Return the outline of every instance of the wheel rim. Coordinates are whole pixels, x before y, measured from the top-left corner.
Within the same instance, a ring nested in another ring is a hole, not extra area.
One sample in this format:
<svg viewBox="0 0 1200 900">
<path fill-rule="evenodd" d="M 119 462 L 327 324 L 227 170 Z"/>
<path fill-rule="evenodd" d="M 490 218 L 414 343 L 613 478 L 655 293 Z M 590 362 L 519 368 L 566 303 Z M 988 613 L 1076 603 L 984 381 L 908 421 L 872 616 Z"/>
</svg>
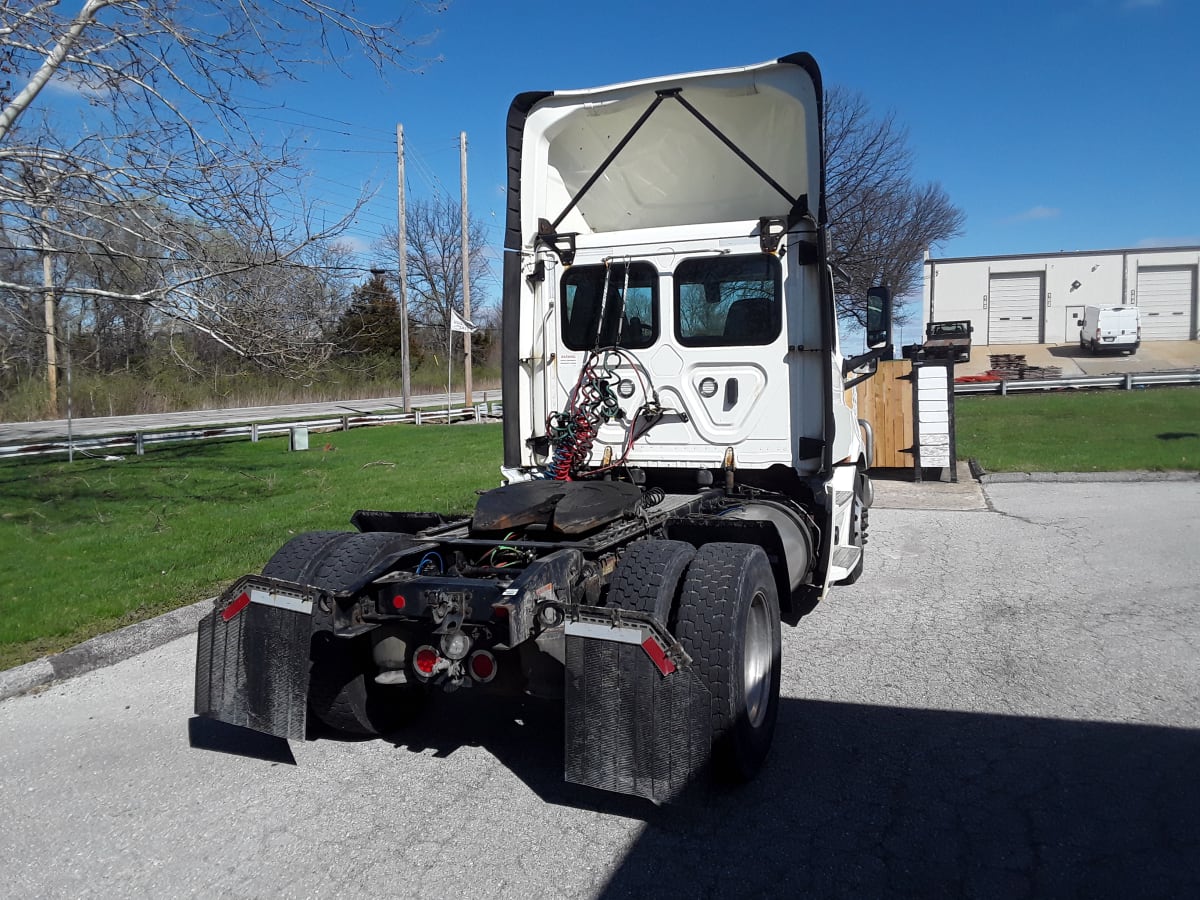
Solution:
<svg viewBox="0 0 1200 900">
<path fill-rule="evenodd" d="M 769 700 L 773 653 L 771 643 L 771 628 L 765 595 L 759 590 L 751 601 L 747 623 L 744 662 L 744 686 L 746 715 L 751 726 L 757 728 L 762 724 L 766 717 Z"/>
</svg>

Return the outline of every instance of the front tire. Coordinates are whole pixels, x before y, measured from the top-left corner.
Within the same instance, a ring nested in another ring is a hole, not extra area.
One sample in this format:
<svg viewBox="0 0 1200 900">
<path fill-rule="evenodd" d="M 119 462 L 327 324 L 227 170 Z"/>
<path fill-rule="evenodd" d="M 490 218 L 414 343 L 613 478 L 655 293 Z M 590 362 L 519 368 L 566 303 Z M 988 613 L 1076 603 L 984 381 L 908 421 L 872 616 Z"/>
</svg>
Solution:
<svg viewBox="0 0 1200 900">
<path fill-rule="evenodd" d="M 761 546 L 735 543 L 712 543 L 701 546 L 689 567 L 681 591 L 675 630 L 676 637 L 690 656 L 709 695 L 713 741 L 712 756 L 714 775 L 722 781 L 746 782 L 756 775 L 765 761 L 773 739 L 778 712 L 781 669 L 781 633 L 778 592 L 771 567 Z"/>
</svg>

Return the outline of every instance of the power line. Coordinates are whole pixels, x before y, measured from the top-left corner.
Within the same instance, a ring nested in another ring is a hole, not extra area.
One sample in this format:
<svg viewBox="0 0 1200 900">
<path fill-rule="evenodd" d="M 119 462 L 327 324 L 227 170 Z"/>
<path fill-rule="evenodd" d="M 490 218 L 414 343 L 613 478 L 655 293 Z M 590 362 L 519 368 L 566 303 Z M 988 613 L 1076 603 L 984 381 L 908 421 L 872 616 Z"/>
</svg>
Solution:
<svg viewBox="0 0 1200 900">
<path fill-rule="evenodd" d="M 330 271 L 369 271 L 369 268 L 357 265 L 347 266 L 309 264 L 293 260 L 280 258 L 255 262 L 250 260 L 200 260 L 169 256 L 138 254 L 124 254 L 105 251 L 59 248 L 51 248 L 48 252 L 52 255 L 65 255 L 97 257 L 112 261 L 121 259 L 158 261 L 185 264 L 201 262 L 211 265 L 265 267 L 278 265 L 291 268 Z M 44 248 L 0 245 L 0 251 L 25 252 L 42 253 Z"/>
</svg>

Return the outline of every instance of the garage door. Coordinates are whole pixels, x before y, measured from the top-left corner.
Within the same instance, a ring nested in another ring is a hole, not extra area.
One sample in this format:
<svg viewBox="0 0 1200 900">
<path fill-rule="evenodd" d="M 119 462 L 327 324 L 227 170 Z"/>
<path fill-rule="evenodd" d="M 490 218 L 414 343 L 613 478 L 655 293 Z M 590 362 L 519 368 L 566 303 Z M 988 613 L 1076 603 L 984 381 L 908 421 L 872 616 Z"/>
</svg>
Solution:
<svg viewBox="0 0 1200 900">
<path fill-rule="evenodd" d="M 1043 275 L 1039 274 L 991 275 L 989 290 L 989 344 L 1023 344 L 1040 342 L 1040 329 Z"/>
<path fill-rule="evenodd" d="M 1189 340 L 1192 335 L 1192 319 L 1194 267 L 1156 267 L 1152 268 L 1139 268 L 1137 276 L 1137 303 L 1140 309 L 1140 320 L 1143 340 Z"/>
</svg>

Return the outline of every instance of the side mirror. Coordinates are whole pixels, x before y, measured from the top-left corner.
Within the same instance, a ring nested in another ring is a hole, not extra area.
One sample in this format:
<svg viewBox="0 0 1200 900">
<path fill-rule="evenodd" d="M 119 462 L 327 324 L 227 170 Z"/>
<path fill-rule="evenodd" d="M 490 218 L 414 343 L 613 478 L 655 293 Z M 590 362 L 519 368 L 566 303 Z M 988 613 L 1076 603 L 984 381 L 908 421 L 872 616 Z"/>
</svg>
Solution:
<svg viewBox="0 0 1200 900">
<path fill-rule="evenodd" d="M 892 301 L 890 290 L 885 286 L 878 286 L 870 289 L 867 293 L 866 324 L 866 344 L 868 349 L 873 350 L 881 349 L 891 344 L 892 312 Z"/>
<path fill-rule="evenodd" d="M 867 295 L 866 324 L 865 333 L 868 352 L 843 361 L 843 378 L 858 369 L 856 376 L 843 386 L 847 389 L 872 376 L 878 368 L 878 360 L 885 356 L 890 358 L 893 352 L 891 343 L 892 321 L 892 297 L 889 289 L 883 285 L 869 289 Z"/>
</svg>

